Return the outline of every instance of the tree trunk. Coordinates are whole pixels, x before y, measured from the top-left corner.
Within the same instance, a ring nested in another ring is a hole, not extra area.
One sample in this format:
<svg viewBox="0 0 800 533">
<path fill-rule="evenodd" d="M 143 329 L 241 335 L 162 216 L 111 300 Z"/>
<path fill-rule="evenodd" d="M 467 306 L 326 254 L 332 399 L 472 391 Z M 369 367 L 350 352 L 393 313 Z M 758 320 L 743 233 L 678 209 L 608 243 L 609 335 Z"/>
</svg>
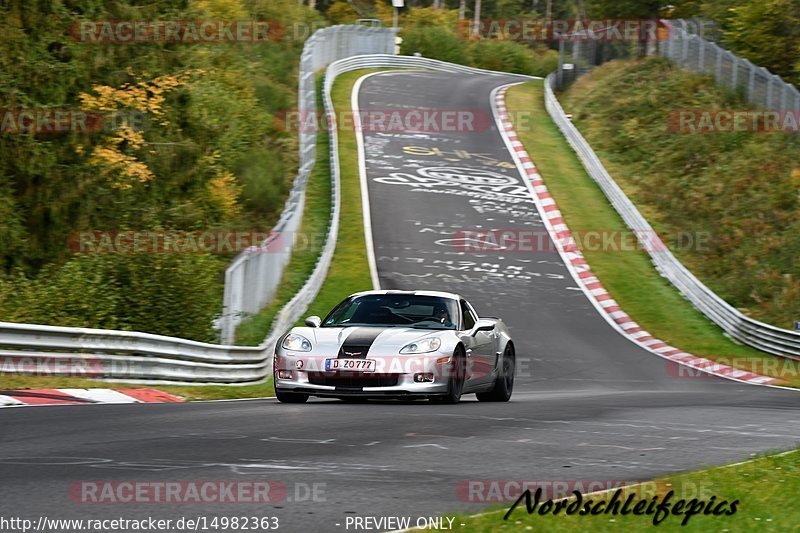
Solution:
<svg viewBox="0 0 800 533">
<path fill-rule="evenodd" d="M 466 16 L 466 0 L 460 0 L 459 11 L 459 20 L 464 20 Z"/>
</svg>

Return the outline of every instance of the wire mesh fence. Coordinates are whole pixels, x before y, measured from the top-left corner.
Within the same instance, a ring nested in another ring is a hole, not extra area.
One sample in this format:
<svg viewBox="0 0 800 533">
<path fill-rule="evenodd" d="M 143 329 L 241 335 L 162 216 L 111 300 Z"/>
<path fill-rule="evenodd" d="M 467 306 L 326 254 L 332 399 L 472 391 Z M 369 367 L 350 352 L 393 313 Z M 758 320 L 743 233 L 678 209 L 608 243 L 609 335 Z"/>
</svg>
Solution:
<svg viewBox="0 0 800 533">
<path fill-rule="evenodd" d="M 765 68 L 753 64 L 716 44 L 718 30 L 713 22 L 697 19 L 687 20 L 661 20 L 663 26 L 662 39 L 647 46 L 647 54 L 656 53 L 687 69 L 714 76 L 717 83 L 741 94 L 756 107 L 783 111 L 800 110 L 800 90 Z M 590 32 L 581 39 L 565 40 L 559 43 L 559 66 L 555 80 L 556 88 L 560 90 L 579 77 L 609 60 L 632 57 L 638 53 L 637 43 L 607 42 L 595 39 Z"/>
<path fill-rule="evenodd" d="M 659 43 L 659 53 L 682 67 L 695 71 L 713 75 L 717 83 L 732 90 L 741 92 L 753 106 L 774 110 L 800 110 L 800 91 L 796 88 L 768 70 L 736 55 L 704 37 L 715 35 L 707 26 L 695 21 L 677 20 L 663 21 L 667 28 L 668 38 Z"/>
<path fill-rule="evenodd" d="M 639 43 L 631 42 L 607 41 L 594 34 L 590 29 L 578 35 L 574 33 L 559 41 L 559 61 L 555 79 L 556 88 L 560 90 L 581 76 L 587 73 L 597 66 L 614 59 L 623 59 L 635 56 L 639 47 Z"/>
</svg>

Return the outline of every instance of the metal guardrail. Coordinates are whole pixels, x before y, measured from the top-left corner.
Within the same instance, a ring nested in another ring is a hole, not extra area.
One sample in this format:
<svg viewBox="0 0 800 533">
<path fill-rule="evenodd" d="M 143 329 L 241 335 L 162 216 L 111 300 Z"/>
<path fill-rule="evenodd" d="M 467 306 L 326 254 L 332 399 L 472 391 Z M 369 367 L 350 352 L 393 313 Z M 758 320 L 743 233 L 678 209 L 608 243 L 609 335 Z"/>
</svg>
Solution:
<svg viewBox="0 0 800 533">
<path fill-rule="evenodd" d="M 460 66 L 429 59 L 382 54 L 353 57 L 331 63 L 326 72 L 323 91 L 325 111 L 331 122 L 330 158 L 333 195 L 331 221 L 323 250 L 312 274 L 302 289 L 278 314 L 269 337 L 257 347 L 247 347 L 212 344 L 165 336 L 134 332 L 10 323 L 0 321 L 0 373 L 30 373 L 92 377 L 137 383 L 224 384 L 245 384 L 261 381 L 269 375 L 276 342 L 297 320 L 316 296 L 325 280 L 335 247 L 338 233 L 340 201 L 340 172 L 338 154 L 338 138 L 331 94 L 335 80 L 341 73 L 368 68 L 427 69 L 458 73 L 487 74 L 506 74 Z M 314 56 L 312 65 L 317 65 L 331 57 L 331 51 Z"/>
<path fill-rule="evenodd" d="M 236 383 L 258 382 L 268 375 L 277 336 L 272 336 L 258 347 L 224 346 L 159 335 L 135 332 L 9 323 L 2 322 L 0 326 L 0 373 L 28 373 L 36 375 L 64 375 L 74 377 L 82 376 L 140 382 L 179 383 L 191 382 Z"/>
<path fill-rule="evenodd" d="M 666 278 L 701 312 L 720 327 L 732 338 L 760 350 L 780 356 L 800 360 L 800 332 L 783 329 L 747 317 L 714 293 L 681 264 L 665 246 L 654 238 L 654 230 L 608 173 L 597 156 L 582 135 L 566 116 L 554 93 L 556 75 L 550 74 L 545 81 L 545 104 L 548 112 L 578 156 L 588 173 L 600 187 L 608 199 L 630 229 L 638 235 L 645 236 L 640 241 L 649 254 L 658 271 Z"/>
<path fill-rule="evenodd" d="M 326 276 L 335 247 L 338 228 L 339 185 L 337 175 L 334 179 L 331 219 L 324 247 L 312 274 L 298 293 L 280 310 L 273 323 L 270 335 L 258 346 L 246 347 L 205 343 L 172 337 L 134 332 L 0 322 L 0 373 L 24 373 L 81 376 L 145 383 L 243 384 L 261 381 L 269 375 L 276 342 L 297 320 L 316 296 Z M 221 322 L 227 342 L 231 342 L 235 328 L 244 313 L 258 311 L 273 295 L 292 250 L 284 248 L 280 253 L 264 253 L 273 239 L 297 230 L 302 216 L 306 184 L 316 157 L 316 133 L 305 131 L 300 134 L 300 169 L 279 222 L 265 242 L 240 254 L 226 270 L 225 313 Z M 394 53 L 396 33 L 391 29 L 356 26 L 334 26 L 317 31 L 305 44 L 301 60 L 298 109 L 302 116 L 316 113 L 315 72 L 332 61 L 359 53 Z M 326 85 L 328 92 L 333 83 L 332 78 Z"/>
<path fill-rule="evenodd" d="M 307 182 L 316 158 L 316 132 L 309 128 L 300 128 L 299 141 L 299 171 L 278 222 L 270 232 L 270 236 L 258 246 L 251 247 L 239 254 L 226 269 L 222 316 L 219 321 L 222 343 L 233 344 L 236 327 L 243 319 L 260 311 L 272 300 L 280 283 L 283 272 L 290 259 L 296 235 L 301 223 Z M 396 34 L 392 28 L 371 28 L 359 26 L 334 26 L 318 30 L 305 43 L 300 63 L 298 91 L 298 114 L 301 119 L 316 115 L 316 101 L 315 72 L 337 60 L 355 55 L 372 54 L 394 54 Z"/>
</svg>

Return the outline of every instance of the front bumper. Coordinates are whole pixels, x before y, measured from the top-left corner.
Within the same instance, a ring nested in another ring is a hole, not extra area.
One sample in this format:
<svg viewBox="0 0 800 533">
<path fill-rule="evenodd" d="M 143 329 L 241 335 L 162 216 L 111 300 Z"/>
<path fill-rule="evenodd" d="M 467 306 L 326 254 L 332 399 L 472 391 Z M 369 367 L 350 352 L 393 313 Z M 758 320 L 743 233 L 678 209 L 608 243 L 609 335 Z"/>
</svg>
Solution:
<svg viewBox="0 0 800 533">
<path fill-rule="evenodd" d="M 447 393 L 452 361 L 450 356 L 437 352 L 415 356 L 401 355 L 385 357 L 370 356 L 366 358 L 376 360 L 376 371 L 372 373 L 354 372 L 328 372 L 324 371 L 325 359 L 331 358 L 292 353 L 286 354 L 276 354 L 274 378 L 275 389 L 284 392 L 292 392 L 324 397 L 428 397 Z M 421 375 L 433 381 L 419 381 Z M 302 367 L 298 369 L 298 360 Z"/>
</svg>

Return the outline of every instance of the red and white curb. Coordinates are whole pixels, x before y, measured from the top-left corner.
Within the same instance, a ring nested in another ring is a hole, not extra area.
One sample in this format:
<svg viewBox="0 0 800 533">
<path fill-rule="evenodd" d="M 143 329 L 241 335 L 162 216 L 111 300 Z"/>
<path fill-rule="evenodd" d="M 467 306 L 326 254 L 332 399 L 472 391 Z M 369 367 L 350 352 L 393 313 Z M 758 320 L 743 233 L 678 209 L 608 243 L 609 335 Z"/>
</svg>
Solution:
<svg viewBox="0 0 800 533">
<path fill-rule="evenodd" d="M 627 315 L 605 289 L 591 269 L 574 240 L 555 201 L 515 132 L 505 104 L 505 95 L 508 88 L 517 84 L 511 84 L 497 89 L 493 92 L 492 101 L 498 128 L 511 152 L 520 173 L 532 194 L 543 222 L 548 232 L 552 236 L 558 251 L 576 282 L 601 314 L 619 333 L 646 350 L 663 358 L 704 373 L 741 382 L 764 385 L 773 385 L 780 381 L 776 378 L 757 374 L 718 363 L 706 358 L 698 357 L 674 347 L 663 341 L 652 336 Z"/>
<path fill-rule="evenodd" d="M 162 403 L 185 402 L 182 398 L 154 389 L 145 388 L 125 389 L 37 389 L 15 390 L 0 390 L 0 407 L 12 407 L 44 405 L 114 404 L 137 403 Z"/>
</svg>

